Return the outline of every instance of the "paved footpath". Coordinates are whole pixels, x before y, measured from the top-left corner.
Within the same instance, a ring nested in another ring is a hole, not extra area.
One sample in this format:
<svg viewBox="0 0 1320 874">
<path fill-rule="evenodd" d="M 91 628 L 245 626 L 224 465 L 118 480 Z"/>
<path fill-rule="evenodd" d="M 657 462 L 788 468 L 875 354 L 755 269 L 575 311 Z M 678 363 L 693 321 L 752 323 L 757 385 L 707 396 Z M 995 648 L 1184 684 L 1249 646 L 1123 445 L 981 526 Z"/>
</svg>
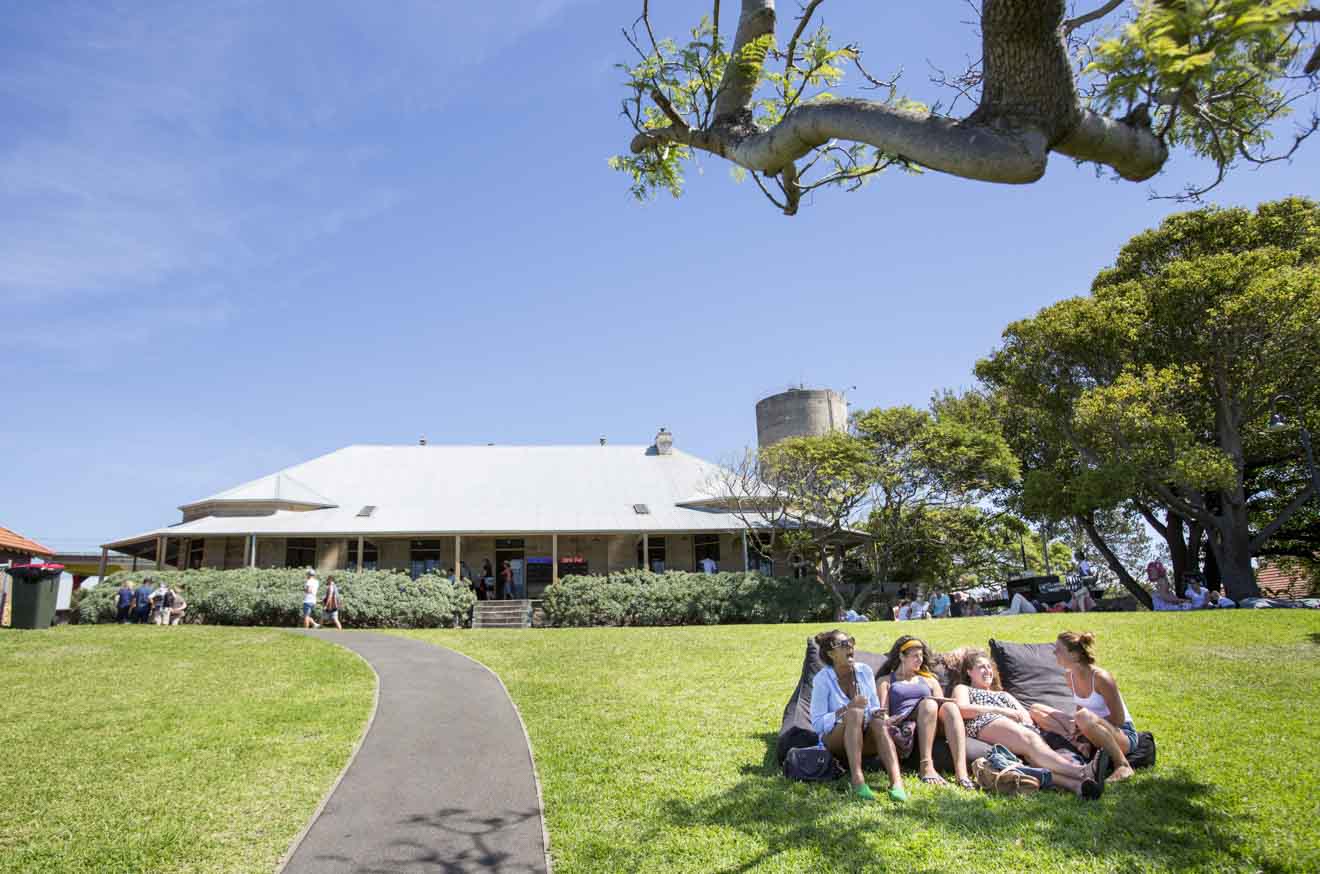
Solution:
<svg viewBox="0 0 1320 874">
<path fill-rule="evenodd" d="M 379 677 L 378 708 L 360 749 L 327 802 L 291 855 L 282 874 L 348 874 L 498 872 L 502 874 L 548 873 L 541 804 L 527 739 L 520 719 L 500 681 L 488 669 L 452 651 L 415 640 L 383 634 L 319 630 L 306 633 L 356 651 L 370 663 Z"/>
</svg>

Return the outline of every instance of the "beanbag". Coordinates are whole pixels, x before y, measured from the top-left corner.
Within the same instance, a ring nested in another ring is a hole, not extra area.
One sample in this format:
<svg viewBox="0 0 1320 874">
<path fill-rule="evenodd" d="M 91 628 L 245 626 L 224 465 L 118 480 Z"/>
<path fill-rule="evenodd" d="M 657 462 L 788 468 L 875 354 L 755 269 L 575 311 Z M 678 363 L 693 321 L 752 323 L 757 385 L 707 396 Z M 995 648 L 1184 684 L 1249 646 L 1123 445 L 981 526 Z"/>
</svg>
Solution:
<svg viewBox="0 0 1320 874">
<path fill-rule="evenodd" d="M 808 637 L 801 675 L 797 687 L 788 700 L 784 710 L 777 742 L 777 757 L 781 766 L 791 748 L 814 746 L 819 742 L 810 721 L 812 682 L 815 674 L 825 666 L 814 638 Z M 948 772 L 953 770 L 951 754 L 942 736 L 936 740 L 933 752 L 937 769 Z M 879 680 L 879 672 L 886 654 L 856 650 L 855 659 L 870 666 Z M 966 739 L 968 763 L 990 752 L 990 746 L 973 739 Z M 935 673 L 946 693 L 951 688 L 949 680 L 956 682 L 937 660 Z M 903 764 L 905 768 L 915 768 L 919 754 L 914 746 L 913 754 Z M 868 767 L 877 767 L 877 761 L 867 763 Z"/>
<path fill-rule="evenodd" d="M 1055 660 L 1052 643 L 1029 644 L 1002 641 L 992 638 L 989 642 L 992 657 L 996 665 L 1003 688 L 1014 695 L 1025 706 L 1040 704 L 1069 713 L 1074 709 L 1074 701 L 1063 671 Z"/>
</svg>

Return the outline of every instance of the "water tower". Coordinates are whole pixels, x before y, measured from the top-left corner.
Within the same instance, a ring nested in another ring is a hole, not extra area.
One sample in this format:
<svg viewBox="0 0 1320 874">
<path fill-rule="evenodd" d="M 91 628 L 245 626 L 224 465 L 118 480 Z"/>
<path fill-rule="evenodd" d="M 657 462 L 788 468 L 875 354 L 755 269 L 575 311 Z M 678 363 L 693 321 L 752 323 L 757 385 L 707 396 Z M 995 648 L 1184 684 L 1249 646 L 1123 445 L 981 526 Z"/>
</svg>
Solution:
<svg viewBox="0 0 1320 874">
<path fill-rule="evenodd" d="M 756 404 L 758 447 L 765 448 L 788 437 L 821 435 L 833 430 L 846 431 L 848 420 L 848 404 L 843 394 L 830 389 L 812 389 L 798 387 L 764 398 Z"/>
</svg>

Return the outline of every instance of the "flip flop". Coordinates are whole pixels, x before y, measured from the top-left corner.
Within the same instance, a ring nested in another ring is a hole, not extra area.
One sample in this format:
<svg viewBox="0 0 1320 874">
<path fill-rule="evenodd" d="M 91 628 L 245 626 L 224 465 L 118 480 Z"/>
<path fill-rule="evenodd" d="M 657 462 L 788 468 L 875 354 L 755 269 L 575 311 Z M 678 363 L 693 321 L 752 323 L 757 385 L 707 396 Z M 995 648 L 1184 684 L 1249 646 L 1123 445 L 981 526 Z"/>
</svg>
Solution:
<svg viewBox="0 0 1320 874">
<path fill-rule="evenodd" d="M 941 776 L 937 774 L 931 775 L 919 776 L 920 781 L 924 784 L 938 786 L 949 786 L 948 782 Z"/>
<path fill-rule="evenodd" d="M 957 780 L 957 785 L 964 790 L 975 791 L 979 788 L 975 782 L 967 778 L 961 778 Z"/>
</svg>

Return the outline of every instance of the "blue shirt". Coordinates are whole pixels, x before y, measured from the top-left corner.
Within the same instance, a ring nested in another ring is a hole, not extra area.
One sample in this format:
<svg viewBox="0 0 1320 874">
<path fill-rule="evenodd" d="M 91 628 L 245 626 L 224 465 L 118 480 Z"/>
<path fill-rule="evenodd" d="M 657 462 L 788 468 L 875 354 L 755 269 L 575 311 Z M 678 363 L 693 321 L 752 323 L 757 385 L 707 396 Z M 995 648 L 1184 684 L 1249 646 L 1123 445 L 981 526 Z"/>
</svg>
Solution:
<svg viewBox="0 0 1320 874">
<path fill-rule="evenodd" d="M 949 614 L 951 600 L 947 594 L 942 593 L 931 601 L 931 615 L 935 618 L 941 618 Z"/>
<path fill-rule="evenodd" d="M 133 590 L 129 587 L 125 586 L 117 589 L 117 606 L 120 608 L 126 608 L 130 606 L 133 596 Z"/>
<path fill-rule="evenodd" d="M 834 670 L 828 666 L 815 673 L 811 701 L 811 724 L 821 742 L 835 728 L 837 721 L 836 711 L 848 705 L 850 701 L 841 688 Z M 881 708 L 877 693 L 873 670 L 863 662 L 856 662 L 854 667 L 857 690 L 868 698 L 868 714 Z"/>
</svg>

